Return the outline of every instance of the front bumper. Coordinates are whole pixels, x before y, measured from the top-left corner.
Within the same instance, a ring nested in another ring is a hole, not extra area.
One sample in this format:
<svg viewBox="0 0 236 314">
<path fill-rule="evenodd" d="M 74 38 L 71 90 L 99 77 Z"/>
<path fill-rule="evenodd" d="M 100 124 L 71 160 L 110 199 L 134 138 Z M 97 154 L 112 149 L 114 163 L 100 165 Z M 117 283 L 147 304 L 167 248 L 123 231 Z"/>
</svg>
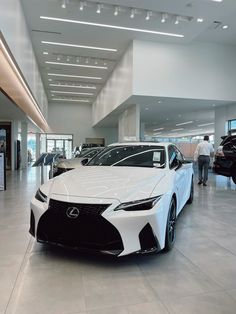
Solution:
<svg viewBox="0 0 236 314">
<path fill-rule="evenodd" d="M 121 256 L 137 252 L 144 253 L 158 251 L 164 247 L 166 223 L 168 208 L 166 211 L 162 199 L 150 210 L 128 212 L 123 210 L 117 211 L 113 211 L 119 203 L 118 201 L 104 200 L 101 206 L 100 200 L 93 199 L 93 203 L 89 204 L 88 200 L 79 198 L 79 200 L 72 199 L 65 202 L 60 200 L 51 199 L 49 204 L 42 203 L 34 198 L 31 203 L 31 222 L 30 233 L 36 237 L 37 241 L 67 247 L 84 251 L 85 250 Z M 67 209 L 70 207 L 77 207 L 81 210 L 78 218 L 72 219 L 67 216 Z"/>
</svg>

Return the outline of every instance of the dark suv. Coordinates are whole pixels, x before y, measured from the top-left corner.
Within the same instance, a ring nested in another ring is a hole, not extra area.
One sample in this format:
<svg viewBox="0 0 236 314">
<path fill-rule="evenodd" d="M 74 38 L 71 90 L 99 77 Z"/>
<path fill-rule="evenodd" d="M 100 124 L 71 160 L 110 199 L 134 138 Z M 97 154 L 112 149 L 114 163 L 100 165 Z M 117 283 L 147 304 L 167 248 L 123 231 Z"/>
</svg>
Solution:
<svg viewBox="0 0 236 314">
<path fill-rule="evenodd" d="M 214 169 L 216 173 L 222 175 L 230 177 L 232 176 L 232 180 L 236 185 L 236 135 L 229 135 L 227 136 L 222 136 L 222 141 L 216 152 L 214 164 Z"/>
</svg>

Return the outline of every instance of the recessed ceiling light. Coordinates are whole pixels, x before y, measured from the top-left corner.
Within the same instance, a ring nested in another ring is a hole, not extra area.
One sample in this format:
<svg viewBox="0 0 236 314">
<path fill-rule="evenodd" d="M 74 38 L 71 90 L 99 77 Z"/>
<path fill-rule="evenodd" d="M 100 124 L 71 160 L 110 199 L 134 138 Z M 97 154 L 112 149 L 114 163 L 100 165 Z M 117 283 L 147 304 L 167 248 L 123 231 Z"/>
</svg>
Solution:
<svg viewBox="0 0 236 314">
<path fill-rule="evenodd" d="M 204 126 L 213 125 L 215 123 L 204 123 L 206 124 L 202 124 L 198 125 L 199 127 Z"/>
<path fill-rule="evenodd" d="M 204 22 L 203 21 L 203 18 L 197 18 L 197 22 L 200 23 Z"/>
<path fill-rule="evenodd" d="M 43 53 L 44 55 L 48 55 L 49 53 L 45 51 Z"/>
<path fill-rule="evenodd" d="M 213 107 L 217 106 L 215 105 L 217 104 L 212 104 Z"/>
<path fill-rule="evenodd" d="M 134 18 L 135 14 L 135 10 L 136 9 L 132 8 L 131 7 L 130 18 Z"/>
<path fill-rule="evenodd" d="M 71 47 L 80 48 L 96 50 L 108 51 L 113 52 L 117 52 L 117 49 L 109 48 L 100 47 L 90 46 L 80 45 L 74 44 L 62 43 L 46 41 L 41 41 L 41 43 L 52 45 L 62 46 Z"/>
<path fill-rule="evenodd" d="M 91 93 L 77 92 L 62 91 L 52 91 L 50 92 L 57 94 L 55 93 L 60 94 L 68 94 L 83 95 L 87 95 L 92 96 L 95 94 Z"/>
<path fill-rule="evenodd" d="M 147 108 L 146 106 L 145 110 L 149 110 L 148 106 Z"/>
<path fill-rule="evenodd" d="M 230 27 L 228 25 L 224 25 L 223 24 L 222 29 L 228 29 Z"/>
<path fill-rule="evenodd" d="M 100 27 L 107 28 L 115 29 L 132 31 L 137 32 L 154 34 L 159 35 L 175 37 L 183 38 L 185 36 L 182 34 L 171 33 L 155 31 L 145 29 L 133 28 L 107 24 L 97 23 L 88 22 L 76 20 L 67 19 L 50 17 L 44 16 L 40 16 L 41 19 L 56 21 L 71 23 L 79 24 L 83 25 L 87 25 Z"/>
<path fill-rule="evenodd" d="M 162 134 L 162 132 L 158 132 L 153 134 L 155 136 L 161 134 Z"/>
<path fill-rule="evenodd" d="M 49 84 L 50 86 L 59 87 L 74 88 L 89 89 L 97 89 L 96 86 L 91 86 L 77 85 L 61 84 Z M 49 80 L 51 80 L 50 78 Z"/>
<path fill-rule="evenodd" d="M 84 2 L 82 1 L 80 1 L 80 6 L 79 7 L 80 11 L 83 11 L 84 7 Z"/>
<path fill-rule="evenodd" d="M 151 14 L 152 16 L 152 11 L 147 11 L 146 15 L 145 20 L 150 20 Z"/>
<path fill-rule="evenodd" d="M 175 129 L 172 129 L 171 132 L 180 131 L 185 129 L 183 128 L 179 128 Z"/>
<path fill-rule="evenodd" d="M 115 6 L 114 13 L 115 16 L 117 16 L 119 12 L 119 10 L 118 6 Z"/>
<path fill-rule="evenodd" d="M 100 5 L 98 2 L 97 7 L 96 13 L 100 14 L 101 12 L 101 3 Z"/>
<path fill-rule="evenodd" d="M 176 124 L 176 126 L 184 125 L 193 123 L 193 121 L 189 121 L 185 122 Z"/>
<path fill-rule="evenodd" d="M 51 77 L 50 79 L 49 77 L 48 81 L 52 81 Z"/>
<path fill-rule="evenodd" d="M 210 1 L 217 2 L 223 2 L 223 0 L 212 0 Z"/>
<path fill-rule="evenodd" d="M 161 23 L 165 23 L 167 18 L 167 14 L 166 13 L 162 13 L 161 16 Z"/>
<path fill-rule="evenodd" d="M 101 66 L 89 65 L 75 64 L 69 63 L 53 62 L 49 61 L 45 61 L 45 63 L 49 64 L 60 65 L 69 66 L 80 67 L 89 68 L 104 69 L 109 69 L 105 66 Z"/>
<path fill-rule="evenodd" d="M 163 128 L 156 128 L 158 129 L 154 129 L 153 131 L 157 131 L 165 129 Z"/>
<path fill-rule="evenodd" d="M 82 102 L 86 103 L 91 102 L 89 100 L 85 99 L 68 99 L 56 98 L 52 98 L 52 100 L 60 101 L 69 102 Z"/>
<path fill-rule="evenodd" d="M 161 101 L 160 99 L 158 102 L 159 104 L 163 102 Z"/>
<path fill-rule="evenodd" d="M 48 73 L 49 76 L 56 76 L 65 77 L 78 78 L 93 79 L 99 80 L 103 78 L 100 77 L 92 77 L 86 76 L 70 75 L 62 74 L 52 73 Z"/>
<path fill-rule="evenodd" d="M 66 7 L 66 0 L 62 0 L 61 8 L 62 7 L 64 10 Z"/>
</svg>

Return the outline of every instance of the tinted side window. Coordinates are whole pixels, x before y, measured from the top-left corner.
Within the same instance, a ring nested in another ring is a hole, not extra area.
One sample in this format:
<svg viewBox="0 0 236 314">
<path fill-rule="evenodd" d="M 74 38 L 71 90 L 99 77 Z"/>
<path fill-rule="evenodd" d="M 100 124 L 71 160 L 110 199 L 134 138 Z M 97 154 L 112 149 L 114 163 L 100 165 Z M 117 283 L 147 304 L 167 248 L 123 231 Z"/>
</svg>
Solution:
<svg viewBox="0 0 236 314">
<path fill-rule="evenodd" d="M 170 169 L 172 169 L 178 165 L 177 154 L 175 147 L 171 145 L 171 146 L 168 147 L 168 153 L 169 161 L 169 165 Z"/>
</svg>

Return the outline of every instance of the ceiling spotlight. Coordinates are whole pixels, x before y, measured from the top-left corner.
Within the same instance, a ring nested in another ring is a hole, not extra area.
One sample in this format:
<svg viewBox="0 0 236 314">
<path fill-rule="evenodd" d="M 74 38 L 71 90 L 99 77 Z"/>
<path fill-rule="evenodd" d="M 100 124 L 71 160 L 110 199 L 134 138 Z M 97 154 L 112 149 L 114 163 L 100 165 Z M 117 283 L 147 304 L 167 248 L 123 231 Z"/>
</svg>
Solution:
<svg viewBox="0 0 236 314">
<path fill-rule="evenodd" d="M 197 18 L 197 22 L 200 23 L 204 22 L 203 21 L 203 18 Z"/>
<path fill-rule="evenodd" d="M 94 64 L 97 65 L 98 63 L 97 59 L 95 59 Z"/>
<path fill-rule="evenodd" d="M 70 60 L 70 56 L 67 56 L 66 61 L 69 62 Z"/>
<path fill-rule="evenodd" d="M 66 0 L 62 0 L 61 8 L 65 9 L 66 7 Z"/>
<path fill-rule="evenodd" d="M 79 10 L 82 11 L 83 11 L 84 7 L 84 3 L 85 2 L 81 1 L 80 2 Z"/>
<path fill-rule="evenodd" d="M 167 18 L 167 14 L 166 13 L 162 13 L 161 16 L 161 23 L 165 23 Z"/>
<path fill-rule="evenodd" d="M 103 63 L 105 67 L 107 64 L 106 62 Z"/>
<path fill-rule="evenodd" d="M 179 24 L 179 16 L 176 16 L 176 18 L 174 24 L 177 25 Z"/>
<path fill-rule="evenodd" d="M 49 78 L 48 81 L 52 81 L 53 80 Z"/>
<path fill-rule="evenodd" d="M 58 54 L 57 59 L 58 62 L 59 60 L 60 62 L 61 58 Z"/>
<path fill-rule="evenodd" d="M 222 29 L 228 29 L 229 26 L 228 25 L 224 25 L 223 24 Z"/>
<path fill-rule="evenodd" d="M 48 55 L 49 53 L 45 51 L 43 53 L 44 55 Z"/>
<path fill-rule="evenodd" d="M 101 12 L 101 3 L 100 5 L 98 2 L 97 7 L 96 13 L 100 14 Z"/>
<path fill-rule="evenodd" d="M 117 6 L 115 6 L 114 13 L 115 16 L 117 16 L 119 12 L 119 7 Z"/>
<path fill-rule="evenodd" d="M 76 60 L 77 63 L 81 62 L 80 61 L 79 57 L 77 57 Z"/>
<path fill-rule="evenodd" d="M 85 63 L 89 63 L 89 59 L 87 57 L 85 60 Z"/>
<path fill-rule="evenodd" d="M 148 20 L 150 20 L 150 18 L 152 14 L 152 12 L 151 11 L 147 11 L 145 19 Z"/>
<path fill-rule="evenodd" d="M 130 14 L 130 18 L 134 18 L 135 14 L 135 9 L 132 8 Z"/>
</svg>

